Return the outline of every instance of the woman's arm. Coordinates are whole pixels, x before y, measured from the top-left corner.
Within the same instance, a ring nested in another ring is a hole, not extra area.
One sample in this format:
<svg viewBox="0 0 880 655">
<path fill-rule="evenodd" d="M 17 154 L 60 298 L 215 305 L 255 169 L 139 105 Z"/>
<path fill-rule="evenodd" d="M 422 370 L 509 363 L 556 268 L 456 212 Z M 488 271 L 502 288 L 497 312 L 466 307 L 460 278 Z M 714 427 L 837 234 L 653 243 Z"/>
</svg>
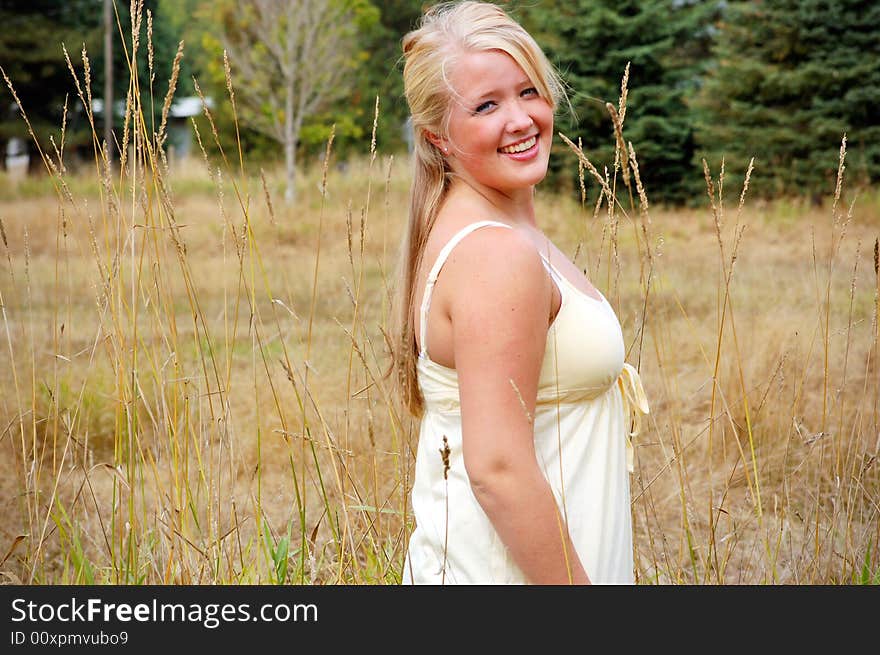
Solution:
<svg viewBox="0 0 880 655">
<path fill-rule="evenodd" d="M 589 584 L 589 579 L 575 551 L 548 482 L 539 468 L 535 450 L 533 423 L 538 383 L 546 343 L 552 295 L 551 282 L 532 243 L 511 229 L 485 229 L 460 243 L 445 270 L 450 291 L 449 312 L 452 321 L 455 364 L 459 381 L 462 418 L 464 462 L 474 494 L 516 562 L 532 584 Z"/>
</svg>

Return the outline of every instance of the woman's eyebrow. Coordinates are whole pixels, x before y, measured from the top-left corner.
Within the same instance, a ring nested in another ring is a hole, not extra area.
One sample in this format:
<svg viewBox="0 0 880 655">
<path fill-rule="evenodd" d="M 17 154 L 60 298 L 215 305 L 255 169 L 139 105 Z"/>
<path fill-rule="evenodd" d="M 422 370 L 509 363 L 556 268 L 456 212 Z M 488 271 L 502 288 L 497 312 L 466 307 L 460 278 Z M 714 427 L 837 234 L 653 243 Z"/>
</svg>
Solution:
<svg viewBox="0 0 880 655">
<path fill-rule="evenodd" d="M 477 102 L 488 99 L 494 96 L 497 96 L 503 93 L 503 87 L 492 86 L 485 89 L 481 89 L 472 96 L 466 99 L 472 102 Z M 515 88 L 522 88 L 534 86 L 530 79 L 524 78 L 512 86 Z"/>
</svg>

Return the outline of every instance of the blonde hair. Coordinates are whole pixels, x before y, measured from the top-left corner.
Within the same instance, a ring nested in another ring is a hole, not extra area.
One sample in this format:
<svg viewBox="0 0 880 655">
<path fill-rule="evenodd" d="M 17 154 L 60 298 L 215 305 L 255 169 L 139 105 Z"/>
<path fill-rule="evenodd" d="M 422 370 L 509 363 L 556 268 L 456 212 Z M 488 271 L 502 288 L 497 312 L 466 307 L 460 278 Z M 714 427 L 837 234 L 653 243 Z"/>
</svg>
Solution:
<svg viewBox="0 0 880 655">
<path fill-rule="evenodd" d="M 564 97 L 563 87 L 557 73 L 533 38 L 498 5 L 468 0 L 463 2 L 445 2 L 431 7 L 424 15 L 418 28 L 408 33 L 402 42 L 405 63 L 403 71 L 404 91 L 410 110 L 414 135 L 413 172 L 408 223 L 403 236 L 399 260 L 392 329 L 392 363 L 399 394 L 411 414 L 420 418 L 425 405 L 417 381 L 417 351 L 413 316 L 416 275 L 422 260 L 427 240 L 450 183 L 451 171 L 440 150 L 427 139 L 426 132 L 441 134 L 447 132 L 449 111 L 454 92 L 447 81 L 458 56 L 464 53 L 494 50 L 506 53 L 521 67 L 537 90 L 555 109 L 560 98 Z"/>
</svg>

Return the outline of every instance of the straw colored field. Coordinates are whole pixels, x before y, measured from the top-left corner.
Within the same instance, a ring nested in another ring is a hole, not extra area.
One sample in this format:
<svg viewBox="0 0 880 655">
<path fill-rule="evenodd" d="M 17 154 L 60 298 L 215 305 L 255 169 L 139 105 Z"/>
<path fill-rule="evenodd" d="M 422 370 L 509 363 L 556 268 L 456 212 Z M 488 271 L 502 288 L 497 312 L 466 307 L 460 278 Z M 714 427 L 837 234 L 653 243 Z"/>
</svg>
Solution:
<svg viewBox="0 0 880 655">
<path fill-rule="evenodd" d="M 0 572 L 21 582 L 220 583 L 254 582 L 385 583 L 398 582 L 411 521 L 407 505 L 418 426 L 401 414 L 382 373 L 388 360 L 384 337 L 396 251 L 407 208 L 408 165 L 380 153 L 372 161 L 354 161 L 344 170 L 315 164 L 302 175 L 296 207 L 280 204 L 281 176 L 249 176 L 229 167 L 210 173 L 200 160 L 145 168 L 107 177 L 101 172 L 16 186 L 0 177 L 0 217 L 3 227 L 0 393 Z M 880 464 L 876 240 L 880 195 L 864 191 L 851 208 L 846 190 L 834 208 L 832 181 L 826 207 L 749 201 L 737 212 L 741 181 L 725 180 L 724 205 L 697 210 L 640 210 L 625 202 L 609 215 L 605 205 L 593 212 L 599 188 L 587 178 L 587 204 L 539 193 L 540 227 L 589 274 L 617 309 L 629 348 L 628 361 L 640 368 L 652 410 L 638 436 L 632 489 L 637 575 L 641 583 L 876 583 L 880 574 Z"/>
</svg>

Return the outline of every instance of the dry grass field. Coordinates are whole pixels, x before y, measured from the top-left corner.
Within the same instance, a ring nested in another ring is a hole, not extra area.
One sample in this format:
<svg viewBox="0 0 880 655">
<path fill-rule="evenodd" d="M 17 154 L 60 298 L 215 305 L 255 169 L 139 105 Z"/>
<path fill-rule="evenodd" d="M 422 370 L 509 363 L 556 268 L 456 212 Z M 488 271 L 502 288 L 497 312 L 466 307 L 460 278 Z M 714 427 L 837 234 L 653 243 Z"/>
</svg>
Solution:
<svg viewBox="0 0 880 655">
<path fill-rule="evenodd" d="M 407 204 L 408 162 L 382 154 L 381 143 L 374 156 L 337 168 L 334 155 L 303 170 L 296 206 L 283 205 L 281 173 L 249 174 L 234 164 L 153 161 L 142 147 L 123 174 L 96 169 L 15 183 L 1 175 L 0 364 L 0 572 L 9 581 L 27 583 L 398 583 L 412 518 L 407 511 L 418 426 L 401 412 L 382 373 L 388 361 L 384 336 L 397 248 Z M 880 371 L 877 366 L 878 286 L 876 240 L 880 232 L 880 193 L 843 187 L 837 201 L 832 179 L 823 208 L 786 200 L 739 204 L 743 180 L 717 179 L 703 209 L 673 210 L 640 207 L 617 192 L 618 207 L 593 209 L 601 189 L 588 174 L 586 203 L 538 192 L 540 225 L 588 273 L 618 311 L 628 346 L 628 361 L 639 367 L 652 410 L 638 435 L 632 489 L 637 578 L 640 583 L 751 584 L 847 584 L 880 582 Z"/>
</svg>

